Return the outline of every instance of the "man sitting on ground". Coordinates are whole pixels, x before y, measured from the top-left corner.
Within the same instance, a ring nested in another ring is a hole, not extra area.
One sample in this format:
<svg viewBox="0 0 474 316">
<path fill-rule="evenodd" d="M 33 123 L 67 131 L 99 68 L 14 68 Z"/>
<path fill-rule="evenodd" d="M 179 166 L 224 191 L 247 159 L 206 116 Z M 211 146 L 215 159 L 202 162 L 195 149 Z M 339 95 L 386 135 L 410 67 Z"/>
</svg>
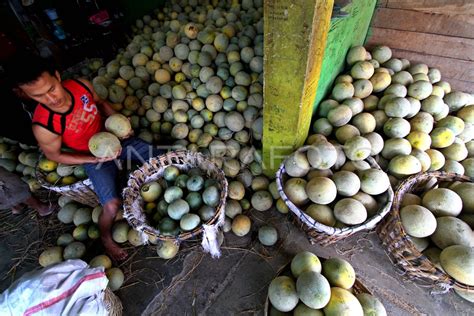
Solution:
<svg viewBox="0 0 474 316">
<path fill-rule="evenodd" d="M 54 66 L 39 57 L 33 55 L 16 57 L 9 65 L 12 70 L 7 73 L 18 95 L 32 99 L 38 102 L 33 117 L 33 132 L 40 147 L 48 159 L 61 163 L 70 165 L 83 164 L 103 207 L 103 211 L 99 219 L 99 225 L 102 241 L 108 254 L 118 261 L 127 258 L 127 252 L 121 248 L 112 240 L 111 229 L 115 217 L 121 204 L 119 190 L 117 183 L 118 166 L 114 159 L 144 162 L 151 156 L 157 156 L 161 152 L 139 138 L 130 137 L 121 140 L 123 150 L 110 157 L 101 159 L 93 156 L 88 150 L 88 141 L 95 134 L 104 130 L 104 119 L 115 112 L 107 101 L 100 99 L 95 92 L 90 82 L 83 79 L 62 81 L 59 73 Z M 60 150 L 64 145 L 74 152 L 67 152 Z"/>
</svg>

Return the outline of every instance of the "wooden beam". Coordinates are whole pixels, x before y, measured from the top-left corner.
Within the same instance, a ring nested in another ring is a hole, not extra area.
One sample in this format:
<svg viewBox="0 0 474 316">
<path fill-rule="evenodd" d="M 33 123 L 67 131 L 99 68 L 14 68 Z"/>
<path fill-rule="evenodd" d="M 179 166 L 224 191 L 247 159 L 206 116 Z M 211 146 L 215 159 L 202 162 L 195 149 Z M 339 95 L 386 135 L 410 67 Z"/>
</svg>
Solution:
<svg viewBox="0 0 474 316">
<path fill-rule="evenodd" d="M 396 30 L 417 32 L 469 38 L 474 38 L 474 16 L 462 15 L 450 16 L 443 14 L 431 14 L 418 11 L 402 9 L 382 8 L 377 8 L 372 24 L 373 27 L 392 29 Z"/>
<path fill-rule="evenodd" d="M 474 15 L 474 2 L 471 0 L 388 0 L 387 8 L 409 9 L 429 13 L 433 13 L 451 15 L 455 15 L 459 14 L 464 15 Z"/>
<path fill-rule="evenodd" d="M 264 0 L 264 7 L 265 17 L 264 21 L 265 43 L 264 65 L 265 71 L 264 98 L 263 165 L 266 175 L 274 175 L 284 157 L 303 144 L 307 136 L 310 125 L 314 101 L 320 73 L 333 6 L 333 0 Z"/>
<path fill-rule="evenodd" d="M 392 48 L 413 51 L 425 54 L 447 57 L 470 61 L 474 61 L 474 39 L 469 39 L 449 36 L 397 30 L 373 27 L 369 43 L 378 43 L 386 45 Z"/>
</svg>

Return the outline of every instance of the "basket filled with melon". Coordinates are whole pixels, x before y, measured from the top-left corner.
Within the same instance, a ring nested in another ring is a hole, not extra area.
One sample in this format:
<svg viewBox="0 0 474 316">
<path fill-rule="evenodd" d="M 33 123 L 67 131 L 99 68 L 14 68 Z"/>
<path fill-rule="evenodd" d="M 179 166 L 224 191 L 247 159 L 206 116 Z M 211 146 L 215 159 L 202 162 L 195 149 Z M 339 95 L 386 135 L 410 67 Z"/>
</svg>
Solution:
<svg viewBox="0 0 474 316">
<path fill-rule="evenodd" d="M 70 197 L 80 203 L 93 207 L 99 204 L 99 202 L 94 190 L 92 183 L 88 177 L 82 165 L 67 165 L 58 163 L 48 159 L 43 155 L 41 155 L 38 161 L 35 172 L 36 178 L 43 188 L 56 192 L 62 195 Z"/>
<path fill-rule="evenodd" d="M 410 279 L 417 283 L 431 288 L 436 293 L 444 293 L 452 289 L 459 295 L 469 301 L 474 302 L 474 233 L 472 229 L 474 225 L 474 186 L 473 179 L 464 175 L 436 171 L 415 175 L 402 182 L 395 193 L 392 210 L 377 229 L 378 234 L 392 260 L 405 274 Z"/>
<path fill-rule="evenodd" d="M 341 258 L 334 257 L 326 259 L 318 257 L 313 252 L 303 251 L 295 255 L 290 263 L 281 269 L 277 277 L 273 279 L 269 285 L 267 298 L 264 311 L 264 315 L 277 315 L 290 313 L 298 315 L 387 315 L 385 308 L 378 298 L 374 296 L 370 292 L 356 276 L 355 270 L 349 262 Z"/>
<path fill-rule="evenodd" d="M 311 145 L 300 148 L 284 160 L 277 173 L 277 184 L 280 195 L 294 216 L 296 222 L 306 233 L 310 241 L 325 246 L 346 238 L 357 232 L 373 229 L 389 211 L 392 203 L 393 193 L 387 174 L 381 170 L 376 161 L 369 155 L 371 146 L 366 146 L 362 143 L 351 146 L 342 146 L 336 142 L 331 142 L 321 135 L 312 135 Z"/>
<path fill-rule="evenodd" d="M 184 240 L 202 238 L 203 249 L 213 256 L 219 256 L 218 233 L 219 227 L 223 225 L 225 220 L 225 204 L 227 196 L 228 185 L 223 171 L 205 155 L 196 152 L 181 150 L 177 150 L 152 158 L 130 174 L 127 187 L 123 190 L 123 200 L 124 216 L 135 230 L 141 232 L 146 240 L 151 238 L 179 243 Z"/>
</svg>

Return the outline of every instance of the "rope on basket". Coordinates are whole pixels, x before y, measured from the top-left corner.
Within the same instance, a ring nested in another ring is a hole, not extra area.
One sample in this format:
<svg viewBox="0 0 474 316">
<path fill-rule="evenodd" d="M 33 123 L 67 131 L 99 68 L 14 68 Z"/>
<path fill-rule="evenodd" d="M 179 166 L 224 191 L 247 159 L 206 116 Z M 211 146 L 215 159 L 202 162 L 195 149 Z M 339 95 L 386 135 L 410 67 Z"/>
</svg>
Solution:
<svg viewBox="0 0 474 316">
<path fill-rule="evenodd" d="M 210 253 L 212 258 L 219 258 L 221 255 L 219 243 L 217 236 L 218 236 L 219 227 L 223 226 L 225 219 L 225 212 L 220 212 L 218 220 L 215 224 L 209 225 L 203 224 L 203 235 L 202 246 L 205 252 Z"/>
</svg>

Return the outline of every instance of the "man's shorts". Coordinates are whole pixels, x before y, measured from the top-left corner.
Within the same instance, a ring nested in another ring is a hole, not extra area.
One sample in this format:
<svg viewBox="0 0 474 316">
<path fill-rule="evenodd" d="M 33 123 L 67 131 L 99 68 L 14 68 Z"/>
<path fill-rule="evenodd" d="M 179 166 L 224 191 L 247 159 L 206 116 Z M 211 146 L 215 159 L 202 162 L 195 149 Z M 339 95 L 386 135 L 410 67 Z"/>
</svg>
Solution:
<svg viewBox="0 0 474 316">
<path fill-rule="evenodd" d="M 120 190 L 121 190 L 118 177 L 120 164 L 124 168 L 130 169 L 133 163 L 141 165 L 146 162 L 149 158 L 160 155 L 166 152 L 166 150 L 158 149 L 150 144 L 138 138 L 133 137 L 122 141 L 122 151 L 119 157 L 115 160 L 95 164 L 89 163 L 84 164 L 84 168 L 92 183 L 92 184 L 102 206 L 113 199 L 120 198 Z"/>
</svg>

